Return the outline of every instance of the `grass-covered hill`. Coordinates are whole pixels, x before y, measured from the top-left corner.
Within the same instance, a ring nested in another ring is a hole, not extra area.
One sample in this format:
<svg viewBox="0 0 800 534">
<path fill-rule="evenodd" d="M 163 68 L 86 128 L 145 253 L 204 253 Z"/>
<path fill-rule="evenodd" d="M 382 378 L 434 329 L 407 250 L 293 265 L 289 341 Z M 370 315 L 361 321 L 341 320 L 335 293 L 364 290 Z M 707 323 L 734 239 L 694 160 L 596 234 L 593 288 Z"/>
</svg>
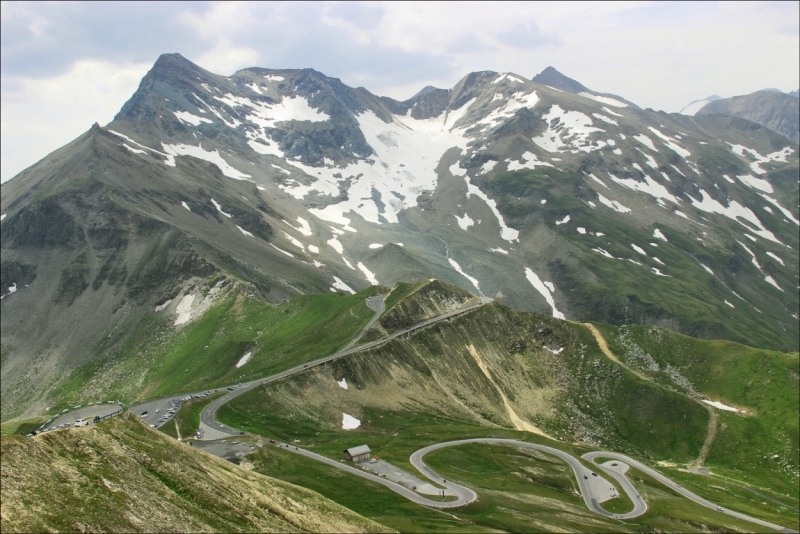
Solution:
<svg viewBox="0 0 800 534">
<path fill-rule="evenodd" d="M 445 440 L 479 436 L 507 436 L 544 441 L 559 447 L 597 448 L 627 453 L 680 478 L 685 485 L 747 513 L 784 523 L 797 514 L 782 506 L 754 506 L 757 497 L 734 484 L 743 484 L 791 506 L 798 496 L 798 360 L 797 355 L 759 350 L 731 343 L 698 340 L 653 327 L 614 327 L 595 325 L 613 358 L 604 353 L 590 327 L 491 303 L 466 315 L 437 324 L 406 339 L 400 339 L 258 389 L 240 397 L 220 409 L 220 420 L 232 426 L 303 445 L 336 458 L 344 448 L 365 442 L 381 457 L 406 467 L 409 455 L 419 447 Z M 399 285 L 395 290 L 402 293 L 385 317 L 404 309 L 416 312 L 422 305 L 403 301 L 430 300 L 430 293 Z M 362 425 L 354 431 L 341 430 L 343 412 L 360 419 Z M 709 467 L 714 480 L 680 472 L 677 468 Z M 718 401 L 747 411 L 731 412 L 709 407 L 702 399 Z M 479 481 L 463 471 L 472 461 L 464 460 L 455 471 L 468 485 Z M 443 453 L 440 465 L 453 469 L 449 453 Z M 480 458 L 479 450 L 468 453 L 469 458 Z M 448 286 L 439 285 L 436 292 L 444 294 Z M 304 478 L 294 474 L 287 479 L 298 481 Z M 500 523 L 488 522 L 484 525 L 500 528 Z M 508 477 L 500 470 L 492 476 Z M 348 390 L 338 383 L 345 378 Z"/>
<path fill-rule="evenodd" d="M 331 354 L 344 347 L 375 313 L 365 305 L 365 299 L 378 290 L 373 286 L 354 295 L 334 293 L 303 295 L 275 304 L 264 302 L 253 295 L 249 284 L 229 280 L 201 316 L 188 323 L 176 328 L 174 311 L 167 309 L 148 315 L 126 342 L 109 349 L 101 343 L 94 357 L 77 369 L 47 397 L 52 412 L 95 397 L 118 398 L 128 403 L 164 395 L 227 386 L 262 376 L 268 376 L 299 364 Z M 221 282 L 212 274 L 199 292 L 209 292 L 209 287 Z M 250 352 L 244 364 L 240 360 Z"/>
<path fill-rule="evenodd" d="M 148 428 L 131 413 L 127 412 L 121 416 L 88 428 L 61 430 L 32 438 L 2 437 L 2 497 L 0 528 L 3 532 L 264 532 L 367 532 L 386 531 L 385 527 L 368 520 L 312 491 L 241 468 L 176 441 Z"/>
</svg>

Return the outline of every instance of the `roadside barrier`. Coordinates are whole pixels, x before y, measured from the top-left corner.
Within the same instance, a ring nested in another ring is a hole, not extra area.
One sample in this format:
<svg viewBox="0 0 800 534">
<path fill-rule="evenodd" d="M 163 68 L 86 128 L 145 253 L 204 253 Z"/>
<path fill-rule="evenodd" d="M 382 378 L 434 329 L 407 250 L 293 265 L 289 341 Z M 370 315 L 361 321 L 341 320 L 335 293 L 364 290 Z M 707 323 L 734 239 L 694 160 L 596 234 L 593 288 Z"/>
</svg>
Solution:
<svg viewBox="0 0 800 534">
<path fill-rule="evenodd" d="M 101 417 L 96 417 L 95 422 L 104 420 L 120 413 L 124 410 L 126 406 L 122 401 L 115 400 L 113 401 L 101 401 L 85 403 L 62 410 L 53 416 L 34 431 L 38 434 L 46 429 L 51 422 L 65 414 L 84 407 L 103 404 L 116 404 L 121 406 L 121 409 L 111 414 Z"/>
</svg>

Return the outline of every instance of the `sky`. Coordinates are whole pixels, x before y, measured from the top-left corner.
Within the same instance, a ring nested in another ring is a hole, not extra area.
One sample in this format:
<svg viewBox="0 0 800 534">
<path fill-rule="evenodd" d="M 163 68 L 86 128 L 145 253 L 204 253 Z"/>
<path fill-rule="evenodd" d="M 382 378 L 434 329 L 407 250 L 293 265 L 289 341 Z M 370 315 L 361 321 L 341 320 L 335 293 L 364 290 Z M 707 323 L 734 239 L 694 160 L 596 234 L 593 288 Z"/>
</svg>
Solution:
<svg viewBox="0 0 800 534">
<path fill-rule="evenodd" d="M 617 94 L 645 108 L 676 112 L 692 101 L 714 94 L 727 98 L 770 87 L 789 92 L 800 87 L 800 2 L 416 2 L 240 2 L 1 2 L 0 71 L 2 81 L 0 154 L 3 182 L 88 130 L 93 123 L 108 124 L 161 53 L 177 52 L 210 71 L 227 76 L 244 67 L 313 68 L 354 87 L 362 86 L 378 95 L 406 100 L 427 84 L 449 89 L 471 71 L 513 72 L 529 79 L 550 65 L 593 90 Z"/>
</svg>

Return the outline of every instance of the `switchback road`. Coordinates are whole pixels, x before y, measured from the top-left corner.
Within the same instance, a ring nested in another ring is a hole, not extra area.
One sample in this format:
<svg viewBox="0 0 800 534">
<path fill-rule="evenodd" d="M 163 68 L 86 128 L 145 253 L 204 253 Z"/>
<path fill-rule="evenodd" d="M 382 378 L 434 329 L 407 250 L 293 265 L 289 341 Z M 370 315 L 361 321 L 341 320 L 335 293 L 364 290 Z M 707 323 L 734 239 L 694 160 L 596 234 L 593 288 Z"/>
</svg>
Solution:
<svg viewBox="0 0 800 534">
<path fill-rule="evenodd" d="M 776 531 L 792 533 L 796 531 L 720 507 L 683 488 L 675 482 L 635 460 L 621 454 L 606 452 L 592 452 L 582 455 L 584 460 L 594 463 L 598 468 L 616 481 L 633 503 L 633 509 L 629 512 L 620 514 L 606 511 L 599 505 L 611 496 L 616 490 L 606 479 L 589 470 L 574 456 L 555 448 L 511 439 L 491 438 L 473 438 L 439 443 L 425 447 L 413 453 L 410 458 L 411 464 L 433 482 L 447 489 L 447 494 L 457 496 L 455 501 L 435 501 L 394 482 L 376 476 L 353 466 L 289 444 L 277 442 L 269 445 L 321 462 L 382 485 L 418 504 L 435 508 L 453 508 L 463 506 L 476 500 L 478 496 L 473 490 L 444 479 L 424 463 L 423 458 L 429 452 L 443 448 L 473 443 L 482 443 L 530 448 L 556 456 L 566 462 L 574 473 L 582 496 L 588 508 L 595 513 L 614 519 L 630 519 L 643 515 L 647 510 L 647 504 L 625 475 L 628 464 L 640 470 L 694 502 L 726 514 Z M 438 316 L 375 341 L 357 347 L 353 347 L 381 316 L 385 308 L 384 300 L 387 295 L 367 298 L 367 305 L 376 312 L 374 316 L 346 347 L 333 355 L 300 365 L 272 376 L 248 382 L 210 403 L 201 413 L 201 427 L 204 431 L 203 439 L 208 440 L 229 437 L 244 433 L 224 426 L 216 420 L 216 412 L 221 406 L 258 385 L 271 383 L 345 356 L 373 348 L 431 325 L 469 312 L 486 304 L 490 300 L 483 297 L 479 303 Z M 141 407 L 172 402 L 173 396 L 131 407 L 134 412 L 143 411 Z M 615 467 L 608 464 L 599 464 L 596 458 L 611 458 L 624 463 Z"/>
</svg>

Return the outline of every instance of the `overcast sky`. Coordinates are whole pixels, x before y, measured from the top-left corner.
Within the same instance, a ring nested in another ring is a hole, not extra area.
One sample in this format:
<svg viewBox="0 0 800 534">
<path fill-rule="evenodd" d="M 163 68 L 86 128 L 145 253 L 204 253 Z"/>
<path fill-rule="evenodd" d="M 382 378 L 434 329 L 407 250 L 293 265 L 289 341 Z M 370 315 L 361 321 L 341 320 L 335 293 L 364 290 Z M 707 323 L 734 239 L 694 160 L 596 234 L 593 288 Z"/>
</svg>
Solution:
<svg viewBox="0 0 800 534">
<path fill-rule="evenodd" d="M 642 2 L 385 3 L 317 2 L 313 3 L 63 2 L 2 2 L 2 182 L 86 131 L 95 122 L 106 125 L 136 89 L 139 82 L 161 53 L 177 52 L 212 72 L 228 75 L 243 67 L 314 68 L 351 86 L 362 86 L 377 94 L 405 100 L 427 84 L 449 89 L 468 72 L 481 70 L 508 71 L 530 78 L 550 65 L 594 90 L 618 94 L 642 106 L 675 113 L 691 101 L 715 94 L 726 98 L 769 87 L 791 92 L 800 86 L 800 38 L 798 2 L 664 3 Z"/>
</svg>

